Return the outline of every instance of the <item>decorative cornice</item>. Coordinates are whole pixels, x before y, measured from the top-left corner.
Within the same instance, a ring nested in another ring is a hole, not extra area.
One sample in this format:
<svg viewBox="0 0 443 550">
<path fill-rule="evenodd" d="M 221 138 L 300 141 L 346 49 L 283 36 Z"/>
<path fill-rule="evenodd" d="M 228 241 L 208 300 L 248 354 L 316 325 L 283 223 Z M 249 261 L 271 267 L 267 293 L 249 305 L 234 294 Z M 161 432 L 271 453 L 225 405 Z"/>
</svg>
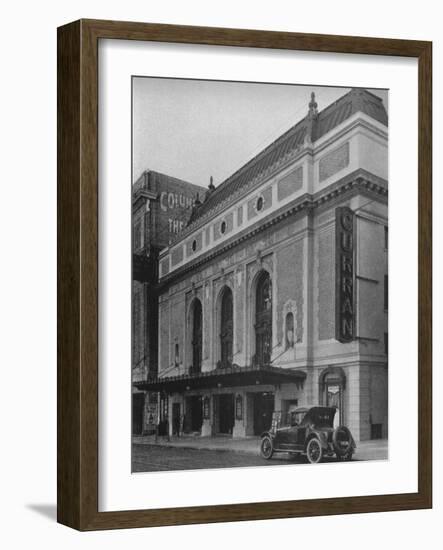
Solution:
<svg viewBox="0 0 443 550">
<path fill-rule="evenodd" d="M 223 211 L 245 197 L 251 192 L 276 176 L 280 172 L 287 168 L 292 163 L 299 162 L 304 155 L 308 154 L 312 154 L 312 147 L 302 146 L 289 151 L 286 155 L 280 158 L 268 169 L 260 173 L 227 198 L 216 205 L 185 228 L 170 242 L 169 249 L 191 234 L 204 226 L 210 219 L 215 217 Z"/>
<path fill-rule="evenodd" d="M 311 215 L 315 209 L 319 209 L 337 199 L 343 200 L 348 195 L 362 192 L 366 195 L 374 196 L 382 202 L 387 202 L 388 190 L 386 181 L 362 169 L 359 169 L 313 195 L 306 193 L 292 202 L 286 205 L 232 237 L 232 238 L 209 250 L 197 258 L 176 269 L 161 279 L 160 288 L 168 284 L 173 280 L 199 267 L 219 255 L 224 253 L 272 226 L 282 221 L 291 215 Z"/>
</svg>

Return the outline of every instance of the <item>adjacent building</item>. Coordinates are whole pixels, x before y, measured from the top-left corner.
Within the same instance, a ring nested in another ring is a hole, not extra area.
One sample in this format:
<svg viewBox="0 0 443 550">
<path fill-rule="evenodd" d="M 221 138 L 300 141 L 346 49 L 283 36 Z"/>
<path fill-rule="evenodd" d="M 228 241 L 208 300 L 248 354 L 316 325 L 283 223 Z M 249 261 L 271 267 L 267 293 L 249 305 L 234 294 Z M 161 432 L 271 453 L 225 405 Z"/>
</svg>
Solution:
<svg viewBox="0 0 443 550">
<path fill-rule="evenodd" d="M 205 195 L 205 189 L 187 182 L 148 169 L 134 183 L 132 191 L 133 260 L 132 303 L 132 377 L 134 384 L 156 375 L 158 364 L 158 298 L 157 291 L 158 269 L 158 257 L 160 250 L 169 245 L 171 241 L 188 223 L 195 202 Z M 138 434 L 154 431 L 157 423 L 156 393 L 150 394 L 133 386 L 133 433 Z"/>
<path fill-rule="evenodd" d="M 152 356 L 152 369 L 137 388 L 158 393 L 160 419 L 171 433 L 223 434 L 235 437 L 258 435 L 274 421 L 296 407 L 320 404 L 337 406 L 337 422 L 347 424 L 357 441 L 388 436 L 388 259 L 388 115 L 381 99 L 368 91 L 355 88 L 319 113 L 313 93 L 306 116 L 216 188 L 212 184 L 204 199 L 195 205 L 188 225 L 158 253 L 158 348 Z"/>
</svg>

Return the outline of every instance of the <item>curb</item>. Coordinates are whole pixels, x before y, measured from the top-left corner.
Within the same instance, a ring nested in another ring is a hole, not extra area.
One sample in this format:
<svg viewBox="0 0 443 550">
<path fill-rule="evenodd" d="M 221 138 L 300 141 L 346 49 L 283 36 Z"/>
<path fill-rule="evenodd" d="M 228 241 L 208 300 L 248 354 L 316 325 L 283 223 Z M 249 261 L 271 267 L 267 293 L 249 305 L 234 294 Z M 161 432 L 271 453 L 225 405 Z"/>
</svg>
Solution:
<svg viewBox="0 0 443 550">
<path fill-rule="evenodd" d="M 202 447 L 190 445 L 171 445 L 159 443 L 151 443 L 149 442 L 145 443 L 139 442 L 133 444 L 139 445 L 155 447 L 167 448 L 178 449 L 187 449 L 204 451 L 231 452 L 245 454 L 259 454 L 259 447 L 255 450 L 240 449 L 226 448 L 216 448 Z"/>
</svg>

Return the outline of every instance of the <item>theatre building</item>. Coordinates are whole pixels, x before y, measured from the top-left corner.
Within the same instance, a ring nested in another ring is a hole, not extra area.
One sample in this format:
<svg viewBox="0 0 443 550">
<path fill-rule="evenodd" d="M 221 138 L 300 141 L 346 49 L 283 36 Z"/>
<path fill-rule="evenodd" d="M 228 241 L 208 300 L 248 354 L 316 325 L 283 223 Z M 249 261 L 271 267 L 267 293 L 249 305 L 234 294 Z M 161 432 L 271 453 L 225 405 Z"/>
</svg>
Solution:
<svg viewBox="0 0 443 550">
<path fill-rule="evenodd" d="M 166 246 L 186 225 L 189 220 L 197 196 L 203 197 L 206 189 L 189 183 L 151 170 L 146 170 L 133 185 L 132 196 L 132 223 L 133 231 L 132 246 L 133 250 L 132 277 L 132 377 L 133 384 L 132 403 L 132 427 L 134 434 L 146 433 L 155 430 L 157 419 L 156 393 L 152 394 L 140 389 L 134 384 L 156 375 L 158 362 L 158 301 L 157 288 L 159 251 Z"/>
<path fill-rule="evenodd" d="M 388 436 L 388 362 L 387 358 L 388 310 L 387 246 L 388 240 L 388 117 L 381 98 L 365 90 L 354 89 L 319 112 L 313 93 L 306 101 L 306 116 L 217 187 L 211 185 L 204 201 L 194 206 L 189 224 L 159 254 L 158 372 L 139 386 L 159 395 L 161 420 L 168 425 L 169 433 L 190 433 L 203 436 L 224 434 L 234 437 L 254 436 L 270 427 L 274 412 L 284 415 L 295 407 L 323 404 L 337 407 L 336 422 L 347 425 L 357 441 Z"/>
</svg>

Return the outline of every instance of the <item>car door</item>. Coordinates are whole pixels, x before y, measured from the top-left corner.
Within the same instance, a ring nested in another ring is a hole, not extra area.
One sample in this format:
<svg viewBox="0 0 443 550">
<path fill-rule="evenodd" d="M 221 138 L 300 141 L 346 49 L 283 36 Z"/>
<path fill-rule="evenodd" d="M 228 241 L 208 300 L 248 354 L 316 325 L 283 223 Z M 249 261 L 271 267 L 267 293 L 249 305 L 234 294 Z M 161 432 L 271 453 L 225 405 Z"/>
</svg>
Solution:
<svg viewBox="0 0 443 550">
<path fill-rule="evenodd" d="M 278 429 L 275 440 L 275 446 L 276 448 L 284 450 L 288 448 L 289 440 L 289 433 L 292 427 L 288 426 L 283 426 Z"/>
<path fill-rule="evenodd" d="M 289 444 L 291 449 L 299 451 L 303 450 L 306 434 L 306 427 L 302 425 L 292 426 L 289 435 Z"/>
<path fill-rule="evenodd" d="M 290 451 L 296 451 L 301 449 L 303 447 L 299 443 L 299 437 L 300 426 L 290 426 L 282 432 L 281 448 Z"/>
<path fill-rule="evenodd" d="M 296 444 L 297 448 L 303 450 L 305 445 L 307 430 L 307 426 L 303 425 L 302 425 L 298 427 L 297 434 L 297 439 Z"/>
</svg>

